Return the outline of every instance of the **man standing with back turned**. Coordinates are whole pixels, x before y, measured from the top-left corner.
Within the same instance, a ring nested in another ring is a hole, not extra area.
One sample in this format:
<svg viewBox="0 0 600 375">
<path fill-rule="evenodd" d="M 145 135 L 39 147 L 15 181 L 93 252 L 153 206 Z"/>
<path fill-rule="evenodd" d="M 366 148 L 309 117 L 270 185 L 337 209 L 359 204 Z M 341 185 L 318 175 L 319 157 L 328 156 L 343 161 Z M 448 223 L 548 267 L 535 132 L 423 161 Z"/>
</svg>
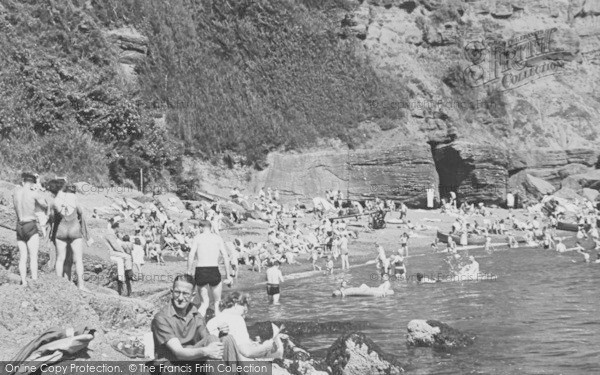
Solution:
<svg viewBox="0 0 600 375">
<path fill-rule="evenodd" d="M 215 315 L 219 314 L 219 303 L 221 299 L 222 286 L 221 277 L 218 266 L 219 256 L 223 256 L 226 272 L 228 285 L 232 283 L 229 259 L 224 242 L 220 236 L 206 228 L 207 222 L 200 221 L 200 227 L 201 233 L 194 238 L 188 258 L 188 274 L 194 275 L 196 284 L 199 289 L 198 292 L 202 300 L 199 310 L 201 315 L 206 316 L 206 312 L 209 306 L 210 299 L 208 289 L 210 289 L 214 303 L 214 309 Z M 194 274 L 194 261 L 197 255 L 198 258 Z"/>
<path fill-rule="evenodd" d="M 27 286 L 26 277 L 28 254 L 31 260 L 30 265 L 32 280 L 37 280 L 38 270 L 39 230 L 38 229 L 36 211 L 36 203 L 43 209 L 47 209 L 47 204 L 44 198 L 36 187 L 36 177 L 30 173 L 22 173 L 23 185 L 15 190 L 13 198 L 14 207 L 16 212 L 17 220 L 16 230 L 17 236 L 17 244 L 20 254 L 19 269 L 22 285 Z"/>
</svg>

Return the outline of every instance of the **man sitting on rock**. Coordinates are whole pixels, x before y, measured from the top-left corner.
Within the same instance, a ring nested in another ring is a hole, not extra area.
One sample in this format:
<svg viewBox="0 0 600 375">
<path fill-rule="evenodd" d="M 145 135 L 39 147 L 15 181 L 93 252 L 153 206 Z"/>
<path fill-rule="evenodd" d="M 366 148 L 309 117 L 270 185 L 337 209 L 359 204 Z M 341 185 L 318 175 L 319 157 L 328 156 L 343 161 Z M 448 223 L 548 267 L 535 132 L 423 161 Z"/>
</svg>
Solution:
<svg viewBox="0 0 600 375">
<path fill-rule="evenodd" d="M 159 369 L 164 370 L 171 364 L 182 366 L 182 363 L 173 362 L 189 362 L 193 369 L 201 369 L 197 372 L 209 374 L 218 373 L 217 366 L 195 367 L 203 365 L 197 361 L 212 360 L 223 360 L 234 366 L 241 358 L 234 338 L 228 335 L 229 329 L 228 324 L 222 324 L 218 328 L 220 338 L 209 334 L 202 316 L 197 309 L 191 302 L 195 292 L 194 278 L 188 274 L 176 276 L 173 284 L 171 300 L 168 305 L 156 314 L 151 324 L 155 349 L 156 366 L 162 365 Z M 169 373 L 169 371 L 160 371 L 160 373 Z M 210 371 L 211 367 L 215 371 Z"/>
</svg>

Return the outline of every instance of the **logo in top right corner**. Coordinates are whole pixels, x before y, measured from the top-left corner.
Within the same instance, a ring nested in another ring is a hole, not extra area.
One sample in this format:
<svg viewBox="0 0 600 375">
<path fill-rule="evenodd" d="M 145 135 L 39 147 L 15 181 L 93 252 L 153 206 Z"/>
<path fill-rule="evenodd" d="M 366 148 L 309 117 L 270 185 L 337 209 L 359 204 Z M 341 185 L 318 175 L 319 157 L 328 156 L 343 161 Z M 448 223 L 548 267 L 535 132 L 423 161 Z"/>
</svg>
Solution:
<svg viewBox="0 0 600 375">
<path fill-rule="evenodd" d="M 553 34 L 557 32 L 557 28 L 551 28 L 522 35 L 505 41 L 488 39 L 484 40 L 472 40 L 465 43 L 464 50 L 465 58 L 473 64 L 464 70 L 464 76 L 467 82 L 473 87 L 485 86 L 497 83 L 502 91 L 513 89 L 522 86 L 540 78 L 558 73 L 564 69 L 564 62 L 552 58 L 564 51 L 551 49 L 551 42 Z"/>
</svg>

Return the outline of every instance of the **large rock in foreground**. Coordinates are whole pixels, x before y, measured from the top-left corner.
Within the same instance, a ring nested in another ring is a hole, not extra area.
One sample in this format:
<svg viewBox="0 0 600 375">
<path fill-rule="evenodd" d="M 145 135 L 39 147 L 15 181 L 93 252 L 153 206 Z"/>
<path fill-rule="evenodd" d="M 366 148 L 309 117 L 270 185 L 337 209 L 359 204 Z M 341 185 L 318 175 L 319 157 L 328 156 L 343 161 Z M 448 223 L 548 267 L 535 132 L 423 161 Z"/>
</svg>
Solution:
<svg viewBox="0 0 600 375">
<path fill-rule="evenodd" d="M 326 359 L 326 363 L 330 368 L 333 375 L 398 374 L 404 371 L 402 367 L 392 358 L 387 355 L 372 341 L 363 333 L 358 332 L 347 334 L 342 336 L 335 341 L 328 351 Z"/>
<path fill-rule="evenodd" d="M 407 330 L 408 330 L 407 341 L 408 346 L 431 347 L 438 349 L 451 349 L 468 346 L 473 343 L 474 338 L 451 327 L 445 324 L 435 320 L 413 320 L 408 323 Z"/>
</svg>

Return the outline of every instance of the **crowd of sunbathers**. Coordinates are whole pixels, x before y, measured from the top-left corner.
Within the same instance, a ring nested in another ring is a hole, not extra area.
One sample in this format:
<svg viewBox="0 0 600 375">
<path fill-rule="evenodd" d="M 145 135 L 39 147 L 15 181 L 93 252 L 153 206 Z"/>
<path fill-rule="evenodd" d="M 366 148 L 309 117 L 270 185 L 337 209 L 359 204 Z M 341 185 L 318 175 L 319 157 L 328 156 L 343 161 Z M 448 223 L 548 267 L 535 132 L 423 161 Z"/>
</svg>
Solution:
<svg viewBox="0 0 600 375">
<path fill-rule="evenodd" d="M 523 220 L 518 219 L 511 211 L 506 219 L 490 219 L 491 212 L 483 203 L 479 203 L 478 209 L 473 209 L 473 205 L 469 206 L 463 203 L 460 210 L 442 207 L 442 212 L 450 212 L 458 215 L 449 234 L 454 234 L 460 236 L 460 245 L 467 245 L 467 235 L 478 235 L 486 237 L 485 250 L 492 248 L 490 235 L 506 235 L 509 247 L 519 247 L 514 231 L 523 231 L 522 240 L 528 247 L 541 247 L 545 249 L 554 249 L 560 252 L 575 250 L 583 255 L 585 261 L 589 262 L 589 250 L 600 250 L 600 240 L 598 224 L 600 217 L 600 203 L 596 207 L 591 200 L 577 200 L 568 203 L 569 207 L 569 212 L 559 200 L 552 196 L 546 194 L 538 204 L 530 204 L 526 207 L 527 219 Z M 567 249 L 556 233 L 559 221 L 573 222 L 572 224 L 577 226 L 577 242 L 575 248 Z M 473 224 L 469 222 L 468 216 L 481 214 L 484 218 L 481 226 L 475 219 Z M 589 238 L 593 243 L 593 247 L 586 250 L 582 243 Z M 451 251 L 455 249 L 456 245 L 451 236 L 448 240 L 448 247 Z M 433 250 L 438 250 L 437 240 L 432 245 Z M 450 203 L 454 200 L 450 198 Z"/>
</svg>

